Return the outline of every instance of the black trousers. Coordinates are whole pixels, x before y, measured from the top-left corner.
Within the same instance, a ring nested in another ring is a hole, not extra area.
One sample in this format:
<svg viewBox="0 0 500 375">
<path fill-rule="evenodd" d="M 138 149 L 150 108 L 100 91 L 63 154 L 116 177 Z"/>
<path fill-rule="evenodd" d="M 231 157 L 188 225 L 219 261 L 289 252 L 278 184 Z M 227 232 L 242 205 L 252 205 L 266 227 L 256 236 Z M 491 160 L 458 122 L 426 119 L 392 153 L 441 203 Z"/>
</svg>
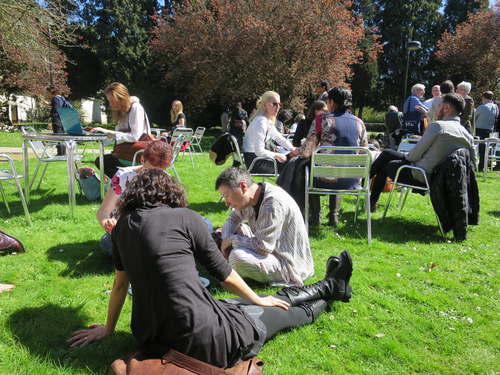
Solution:
<svg viewBox="0 0 500 375">
<path fill-rule="evenodd" d="M 54 121 L 53 119 L 52 124 L 52 129 L 54 134 L 63 133 L 64 133 L 64 129 L 60 121 Z M 58 143 L 56 147 L 58 156 L 61 156 L 66 154 L 66 148 L 64 144 L 62 143 Z"/>
<path fill-rule="evenodd" d="M 484 143 L 480 143 L 482 144 L 479 144 L 479 161 L 478 170 L 481 171 L 484 169 L 484 154 L 486 145 Z M 480 129 L 476 128 L 476 134 L 480 139 L 484 139 L 488 138 L 491 131 L 492 130 L 486 129 Z"/>
<path fill-rule="evenodd" d="M 251 173 L 257 173 L 272 174 L 275 172 L 272 162 L 265 160 L 260 160 L 255 163 L 253 167 Z M 244 154 L 245 164 L 248 169 L 252 162 L 257 156 L 255 153 L 250 153 L 246 152 Z M 285 163 L 277 162 L 278 173 L 280 173 L 284 167 Z"/>
<path fill-rule="evenodd" d="M 387 177 L 394 179 L 398 169 L 402 166 L 410 164 L 410 162 L 405 159 L 405 155 L 396 151 L 390 150 L 384 150 L 373 163 L 370 172 L 370 177 L 376 176 L 372 186 L 371 197 L 371 204 L 377 203 L 386 182 Z M 405 169 L 399 174 L 398 181 L 403 183 L 424 186 L 420 181 L 415 179 L 409 169 Z"/>
<path fill-rule="evenodd" d="M 119 167 L 123 167 L 127 166 L 121 163 L 119 159 L 110 154 L 106 154 L 105 156 L 104 154 L 104 174 L 110 178 L 112 178 L 117 171 Z M 96 158 L 94 163 L 99 170 L 100 164 L 100 157 Z"/>
</svg>

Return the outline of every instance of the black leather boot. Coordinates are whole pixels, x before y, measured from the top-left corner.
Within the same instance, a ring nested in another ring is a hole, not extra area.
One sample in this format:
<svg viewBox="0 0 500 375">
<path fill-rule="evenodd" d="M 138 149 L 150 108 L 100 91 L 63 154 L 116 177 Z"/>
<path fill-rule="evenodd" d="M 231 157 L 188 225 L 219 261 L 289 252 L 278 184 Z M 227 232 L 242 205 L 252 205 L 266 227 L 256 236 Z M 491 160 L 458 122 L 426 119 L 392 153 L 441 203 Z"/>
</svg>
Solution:
<svg viewBox="0 0 500 375">
<path fill-rule="evenodd" d="M 344 250 L 339 257 L 332 257 L 328 259 L 326 276 L 325 279 L 318 282 L 300 287 L 288 287 L 281 290 L 276 294 L 288 298 L 293 307 L 305 302 L 321 299 L 328 301 L 334 301 L 339 300 L 343 302 L 349 302 L 351 296 L 352 290 L 348 283 L 352 273 L 352 261 L 348 253 Z"/>
<path fill-rule="evenodd" d="M 311 323 L 315 321 L 326 309 L 328 307 L 328 303 L 324 300 L 320 299 L 321 300 L 317 300 L 300 304 L 300 305 L 296 306 L 304 309 L 308 317 L 311 317 Z"/>
</svg>

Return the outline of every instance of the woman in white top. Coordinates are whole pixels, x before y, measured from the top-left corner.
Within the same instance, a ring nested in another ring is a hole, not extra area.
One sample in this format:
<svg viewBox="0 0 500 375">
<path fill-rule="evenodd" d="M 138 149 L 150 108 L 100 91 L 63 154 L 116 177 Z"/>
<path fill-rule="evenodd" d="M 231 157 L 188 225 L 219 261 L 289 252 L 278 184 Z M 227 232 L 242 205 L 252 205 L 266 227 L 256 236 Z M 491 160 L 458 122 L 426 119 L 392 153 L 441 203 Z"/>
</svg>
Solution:
<svg viewBox="0 0 500 375">
<path fill-rule="evenodd" d="M 114 82 L 107 86 L 104 92 L 113 113 L 113 119 L 117 124 L 114 130 L 110 130 L 100 127 L 96 127 L 89 130 L 92 132 L 100 132 L 105 133 L 111 138 L 115 139 L 116 144 L 128 142 L 136 142 L 145 133 L 150 135 L 150 127 L 148 119 L 144 109 L 140 103 L 138 98 L 134 96 L 130 96 L 128 89 L 122 83 Z M 109 154 L 104 156 L 104 173 L 109 177 L 113 177 L 119 167 L 130 165 L 130 163 L 120 159 L 110 154 Z M 95 164 L 99 169 L 99 158 L 97 158 Z"/>
<path fill-rule="evenodd" d="M 273 91 L 266 91 L 258 100 L 256 104 L 256 109 L 251 118 L 251 122 L 246 131 L 243 143 L 243 147 L 245 162 L 247 169 L 256 157 L 267 157 L 275 159 L 278 163 L 278 170 L 281 170 L 287 160 L 286 155 L 271 151 L 270 148 L 271 141 L 274 141 L 288 151 L 294 150 L 293 145 L 280 134 L 274 125 L 277 114 L 281 106 L 279 94 Z M 253 166 L 252 173 L 274 173 L 273 167 L 270 162 L 260 161 Z"/>
</svg>

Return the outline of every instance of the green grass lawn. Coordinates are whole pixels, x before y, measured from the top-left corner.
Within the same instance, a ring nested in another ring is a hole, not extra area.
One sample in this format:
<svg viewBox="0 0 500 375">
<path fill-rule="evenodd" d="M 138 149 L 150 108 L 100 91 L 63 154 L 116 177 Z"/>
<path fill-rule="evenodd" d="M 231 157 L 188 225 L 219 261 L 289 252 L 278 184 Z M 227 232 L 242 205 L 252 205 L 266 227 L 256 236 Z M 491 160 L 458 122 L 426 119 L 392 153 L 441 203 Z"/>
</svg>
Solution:
<svg viewBox="0 0 500 375">
<path fill-rule="evenodd" d="M 335 230 L 325 225 L 310 232 L 316 272 L 310 282 L 321 279 L 329 256 L 347 248 L 355 260 L 352 284 L 354 295 L 349 304 L 338 303 L 313 324 L 279 336 L 264 346 L 260 356 L 266 363 L 266 374 L 435 374 L 462 375 L 477 374 L 492 375 L 500 372 L 499 349 L 499 278 L 500 208 L 500 173 L 490 173 L 487 180 L 479 179 L 481 198 L 481 225 L 470 228 L 468 240 L 462 243 L 441 240 L 434 215 L 427 199 L 419 195 L 411 195 L 401 218 L 393 208 L 384 223 L 381 219 L 382 209 L 373 216 L 373 246 L 367 247 L 365 215 L 353 224 L 354 200 L 344 199 L 342 224 Z M 30 209 L 35 226 L 28 228 L 14 188 L 5 186 L 13 212 L 9 216 L 4 206 L 0 207 L 1 229 L 21 239 L 27 249 L 27 253 L 0 257 L 0 282 L 16 284 L 15 290 L 0 294 L 0 375 L 104 374 L 108 365 L 116 358 L 134 350 L 134 340 L 129 329 L 131 304 L 126 302 L 115 334 L 106 340 L 81 349 L 69 349 L 65 342 L 71 331 L 93 323 L 104 323 L 113 274 L 111 263 L 99 250 L 99 240 L 103 232 L 95 219 L 98 204 L 78 196 L 75 220 L 69 216 L 65 165 L 49 165 L 47 177 L 40 190 L 33 192 Z M 180 158 L 177 167 L 187 191 L 191 208 L 212 220 L 215 226 L 221 226 L 228 212 L 212 185 L 222 168 L 210 163 L 206 154 L 195 156 L 196 167 L 192 168 L 187 156 Z M 216 296 L 227 296 L 217 287 L 212 290 Z M 273 292 L 271 288 L 257 288 L 257 292 Z M 326 206 L 321 213 L 325 222 Z"/>
</svg>

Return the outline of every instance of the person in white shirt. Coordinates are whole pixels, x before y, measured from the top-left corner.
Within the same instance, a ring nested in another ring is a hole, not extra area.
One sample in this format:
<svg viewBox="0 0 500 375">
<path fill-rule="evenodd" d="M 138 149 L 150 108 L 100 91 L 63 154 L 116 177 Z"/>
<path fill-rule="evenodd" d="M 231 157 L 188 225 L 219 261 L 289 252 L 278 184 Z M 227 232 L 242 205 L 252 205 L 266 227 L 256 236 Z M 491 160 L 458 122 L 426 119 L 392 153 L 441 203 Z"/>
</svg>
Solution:
<svg viewBox="0 0 500 375">
<path fill-rule="evenodd" d="M 271 141 L 274 141 L 288 151 L 294 150 L 293 145 L 278 132 L 274 124 L 281 105 L 279 94 L 273 91 L 266 91 L 258 100 L 256 104 L 256 109 L 252 115 L 250 120 L 250 124 L 247 128 L 243 142 L 243 147 L 245 162 L 247 169 L 256 157 L 268 157 L 274 159 L 278 162 L 278 171 L 281 170 L 287 159 L 286 155 L 277 152 L 271 151 Z M 273 165 L 269 162 L 263 160 L 255 164 L 251 173 L 274 173 Z"/>
<path fill-rule="evenodd" d="M 237 168 L 228 168 L 222 172 L 216 180 L 215 187 L 220 193 L 227 205 L 233 209 L 222 229 L 222 238 L 221 251 L 231 265 L 240 275 L 260 282 L 275 285 L 289 285 L 302 286 L 304 280 L 313 275 L 314 267 L 307 231 L 302 214 L 297 204 L 291 196 L 280 187 L 265 182 L 256 184 L 245 170 Z"/>
<path fill-rule="evenodd" d="M 424 104 L 429 111 L 432 107 L 432 104 L 435 98 L 437 98 L 441 97 L 441 92 L 440 85 L 434 85 L 432 88 L 432 98 L 425 100 L 423 104 Z"/>
</svg>

